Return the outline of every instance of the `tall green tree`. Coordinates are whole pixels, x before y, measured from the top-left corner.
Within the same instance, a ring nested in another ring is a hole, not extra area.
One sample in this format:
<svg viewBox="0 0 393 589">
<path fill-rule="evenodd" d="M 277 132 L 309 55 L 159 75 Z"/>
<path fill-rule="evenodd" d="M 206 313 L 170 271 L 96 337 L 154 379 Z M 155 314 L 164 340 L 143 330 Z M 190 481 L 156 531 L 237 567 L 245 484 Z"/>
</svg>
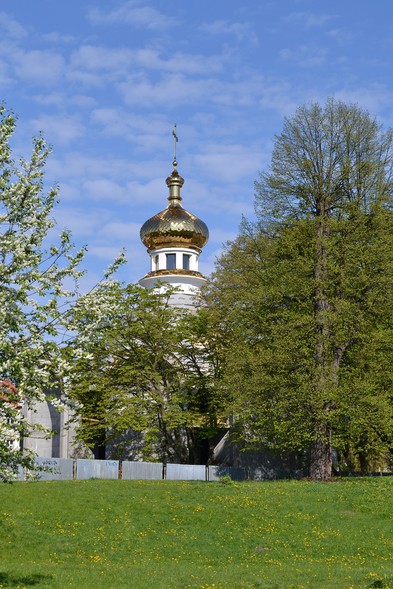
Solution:
<svg viewBox="0 0 393 589">
<path fill-rule="evenodd" d="M 348 457 L 356 455 L 365 469 L 370 457 L 384 456 L 392 447 L 392 316 L 390 311 L 393 300 L 392 131 L 386 131 L 365 111 L 356 106 L 329 99 L 324 106 L 311 104 L 300 107 L 293 117 L 285 120 L 283 130 L 276 138 L 270 167 L 256 184 L 256 224 L 244 223 L 239 238 L 228 247 L 218 265 L 210 296 L 233 335 L 226 357 L 226 381 L 234 396 L 233 409 L 249 438 L 262 441 L 269 446 L 310 452 L 310 476 L 316 480 L 329 480 L 332 470 L 332 445 Z"/>
<path fill-rule="evenodd" d="M 78 439 L 93 448 L 105 444 L 111 444 L 121 456 L 141 457 L 145 459 L 158 459 L 168 462 L 194 463 L 205 459 L 200 450 L 216 431 L 215 416 L 217 412 L 211 384 L 217 371 L 213 358 L 214 354 L 207 345 L 207 328 L 202 316 L 169 306 L 170 290 L 162 294 L 133 285 L 113 285 L 109 312 L 97 323 L 95 332 L 86 343 L 86 353 L 74 365 L 74 372 L 68 384 L 71 396 L 80 404 L 77 432 Z M 85 325 L 92 326 L 92 306 L 88 298 L 79 302 L 75 316 L 75 330 L 83 334 Z"/>
<path fill-rule="evenodd" d="M 51 244 L 49 236 L 56 226 L 51 214 L 59 196 L 56 186 L 46 193 L 44 189 L 44 167 L 50 151 L 41 135 L 34 139 L 30 159 L 14 162 L 10 143 L 16 124 L 15 116 L 2 105 L 0 111 L 0 362 L 0 479 L 8 480 L 17 473 L 19 466 L 34 467 L 34 456 L 21 449 L 19 442 L 30 433 L 30 426 L 23 416 L 23 406 L 34 407 L 36 402 L 51 400 L 54 405 L 59 406 L 60 400 L 49 393 L 71 371 L 71 365 L 60 352 L 61 343 L 69 323 L 68 312 L 76 295 L 76 285 L 81 273 L 79 266 L 85 250 L 75 251 L 69 231 L 63 231 L 56 244 Z"/>
</svg>

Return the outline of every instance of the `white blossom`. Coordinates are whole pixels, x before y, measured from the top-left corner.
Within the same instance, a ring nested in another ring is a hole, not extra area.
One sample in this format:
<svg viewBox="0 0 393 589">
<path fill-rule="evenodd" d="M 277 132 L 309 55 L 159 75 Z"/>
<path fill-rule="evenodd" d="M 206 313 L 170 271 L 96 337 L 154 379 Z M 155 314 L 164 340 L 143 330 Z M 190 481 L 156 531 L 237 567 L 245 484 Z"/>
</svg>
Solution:
<svg viewBox="0 0 393 589">
<path fill-rule="evenodd" d="M 106 289 L 110 290 L 113 284 L 108 278 L 123 260 L 123 256 L 119 257 L 105 275 L 106 281 L 81 301 L 77 300 L 78 280 L 82 274 L 80 266 L 85 250 L 75 251 L 69 231 L 62 231 L 56 244 L 47 244 L 47 234 L 55 225 L 52 215 L 53 208 L 57 202 L 58 192 L 56 186 L 45 193 L 43 169 L 49 152 L 44 139 L 40 136 L 34 139 L 30 160 L 20 160 L 19 164 L 14 163 L 9 142 L 15 127 L 15 117 L 0 105 L 0 355 L 0 379 L 7 379 L 16 386 L 18 401 L 8 399 L 9 393 L 0 387 L 0 479 L 7 480 L 18 471 L 19 465 L 31 465 L 32 457 L 21 452 L 18 439 L 29 434 L 29 425 L 23 417 L 20 406 L 23 402 L 32 407 L 34 403 L 49 398 L 47 393 L 66 379 L 72 369 L 72 364 L 62 352 L 61 341 L 65 344 L 74 339 L 75 356 L 82 355 L 90 330 L 99 327 L 108 299 L 105 294 Z M 92 326 L 87 326 L 84 334 L 73 335 L 70 323 L 70 309 L 81 304 L 92 306 Z M 51 398 L 51 403 L 61 410 L 68 399 Z M 71 278 L 75 286 L 74 291 L 70 291 L 68 287 Z"/>
</svg>

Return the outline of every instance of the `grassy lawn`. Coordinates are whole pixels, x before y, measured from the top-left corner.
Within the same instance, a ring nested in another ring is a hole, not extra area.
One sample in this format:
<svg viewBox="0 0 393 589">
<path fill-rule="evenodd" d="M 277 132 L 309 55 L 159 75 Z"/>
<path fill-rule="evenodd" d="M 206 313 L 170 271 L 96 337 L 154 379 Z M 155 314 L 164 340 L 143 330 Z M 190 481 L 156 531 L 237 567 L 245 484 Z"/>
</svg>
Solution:
<svg viewBox="0 0 393 589">
<path fill-rule="evenodd" d="M 254 588 L 287 589 L 291 588 L 334 589 L 393 588 L 393 478 L 341 479 L 335 483 L 319 484 L 303 481 L 291 481 L 232 484 L 160 481 L 114 481 L 100 480 L 65 482 L 23 482 L 0 486 L 0 587 L 64 589 L 69 587 L 81 589 L 249 589 Z"/>
</svg>

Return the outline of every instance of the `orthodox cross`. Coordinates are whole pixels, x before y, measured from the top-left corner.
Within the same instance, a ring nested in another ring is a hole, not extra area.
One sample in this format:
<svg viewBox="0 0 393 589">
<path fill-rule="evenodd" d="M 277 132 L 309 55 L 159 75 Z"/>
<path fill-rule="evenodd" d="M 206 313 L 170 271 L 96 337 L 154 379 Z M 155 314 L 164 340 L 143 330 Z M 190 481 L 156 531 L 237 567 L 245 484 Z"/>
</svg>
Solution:
<svg viewBox="0 0 393 589">
<path fill-rule="evenodd" d="M 175 123 L 173 129 L 172 134 L 174 138 L 174 156 L 173 165 L 176 166 L 177 166 L 176 153 L 176 145 L 178 141 L 178 137 L 176 132 L 177 130 L 177 126 Z"/>
</svg>

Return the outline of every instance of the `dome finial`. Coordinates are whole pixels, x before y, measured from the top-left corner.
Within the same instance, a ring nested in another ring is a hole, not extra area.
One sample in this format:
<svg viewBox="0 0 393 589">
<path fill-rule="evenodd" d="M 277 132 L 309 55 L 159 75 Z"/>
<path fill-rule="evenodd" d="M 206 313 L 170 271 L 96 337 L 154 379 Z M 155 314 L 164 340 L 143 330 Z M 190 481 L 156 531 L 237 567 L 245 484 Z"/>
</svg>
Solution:
<svg viewBox="0 0 393 589">
<path fill-rule="evenodd" d="M 174 156 L 173 165 L 175 169 L 177 167 L 176 150 L 176 145 L 178 141 L 178 137 L 176 132 L 177 130 L 177 126 L 175 122 L 173 129 L 172 134 L 174 138 Z"/>
</svg>

